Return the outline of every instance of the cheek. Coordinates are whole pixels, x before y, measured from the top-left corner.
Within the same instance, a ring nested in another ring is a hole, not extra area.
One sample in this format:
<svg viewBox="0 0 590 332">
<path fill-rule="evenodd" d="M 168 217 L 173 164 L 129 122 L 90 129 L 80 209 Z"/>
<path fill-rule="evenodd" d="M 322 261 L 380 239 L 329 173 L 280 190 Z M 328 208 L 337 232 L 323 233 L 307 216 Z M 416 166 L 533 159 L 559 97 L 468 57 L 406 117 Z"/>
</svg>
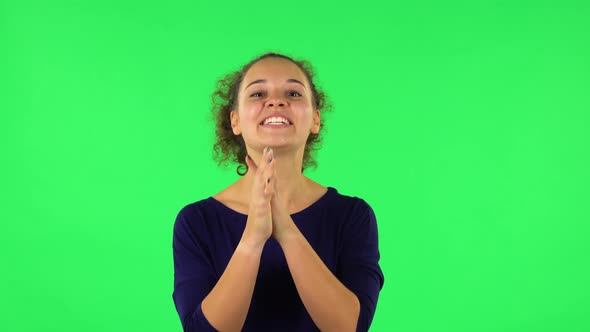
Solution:
<svg viewBox="0 0 590 332">
<path fill-rule="evenodd" d="M 240 110 L 240 120 L 243 130 L 249 130 L 246 128 L 254 127 L 254 125 L 258 125 L 258 118 L 260 117 L 260 113 L 257 111 L 255 107 L 245 107 Z"/>
<path fill-rule="evenodd" d="M 248 101 L 241 104 L 240 105 L 240 109 L 242 110 L 246 117 L 255 115 L 258 112 L 262 109 L 263 105 L 263 103 L 255 101 Z"/>
</svg>

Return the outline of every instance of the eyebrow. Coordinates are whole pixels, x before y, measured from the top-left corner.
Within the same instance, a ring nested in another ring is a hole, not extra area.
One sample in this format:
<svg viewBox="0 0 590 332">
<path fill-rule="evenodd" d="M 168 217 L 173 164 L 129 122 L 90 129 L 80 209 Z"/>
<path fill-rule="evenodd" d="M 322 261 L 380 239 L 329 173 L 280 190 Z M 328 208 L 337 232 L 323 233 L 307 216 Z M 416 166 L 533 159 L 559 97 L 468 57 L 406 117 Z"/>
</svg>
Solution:
<svg viewBox="0 0 590 332">
<path fill-rule="evenodd" d="M 268 81 L 264 79 L 258 79 L 260 80 L 256 80 L 248 84 L 244 89 L 244 90 L 248 88 L 251 85 L 259 83 L 264 83 Z M 299 81 L 295 79 L 287 79 L 286 83 L 287 82 L 292 83 L 296 83 L 300 84 L 305 88 L 306 88 L 304 84 Z"/>
</svg>

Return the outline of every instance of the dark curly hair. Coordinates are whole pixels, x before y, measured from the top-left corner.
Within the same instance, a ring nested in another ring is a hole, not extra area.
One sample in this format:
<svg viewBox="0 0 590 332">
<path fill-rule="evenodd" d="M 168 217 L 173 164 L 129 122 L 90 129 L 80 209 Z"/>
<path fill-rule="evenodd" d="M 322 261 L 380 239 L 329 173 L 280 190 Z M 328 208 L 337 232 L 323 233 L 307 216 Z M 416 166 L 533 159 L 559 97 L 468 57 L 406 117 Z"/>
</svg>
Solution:
<svg viewBox="0 0 590 332">
<path fill-rule="evenodd" d="M 238 164 L 236 171 L 238 175 L 242 176 L 246 174 L 247 168 L 245 161 L 247 151 L 242 135 L 234 135 L 231 125 L 230 114 L 237 104 L 239 88 L 247 72 L 254 64 L 263 59 L 273 57 L 286 59 L 297 65 L 304 73 L 311 87 L 312 95 L 312 102 L 317 110 L 323 113 L 332 110 L 332 106 L 328 103 L 325 93 L 314 83 L 315 71 L 310 63 L 305 60 L 296 60 L 286 55 L 275 53 L 266 53 L 252 60 L 237 71 L 226 75 L 218 81 L 214 92 L 211 96 L 212 100 L 211 114 L 216 126 L 215 132 L 216 140 L 213 146 L 214 158 L 219 166 L 230 161 Z M 321 148 L 321 133 L 325 132 L 323 117 L 318 134 L 310 133 L 307 139 L 305 147 L 302 168 L 302 172 L 309 167 L 317 168 L 317 163 L 311 153 Z"/>
</svg>

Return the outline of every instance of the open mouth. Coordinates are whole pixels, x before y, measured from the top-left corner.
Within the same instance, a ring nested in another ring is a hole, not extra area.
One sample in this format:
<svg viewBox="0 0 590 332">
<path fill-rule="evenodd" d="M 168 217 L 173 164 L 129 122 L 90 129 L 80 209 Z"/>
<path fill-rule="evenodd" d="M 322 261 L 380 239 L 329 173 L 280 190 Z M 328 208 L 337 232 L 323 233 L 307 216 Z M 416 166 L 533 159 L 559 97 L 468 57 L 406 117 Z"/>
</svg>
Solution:
<svg viewBox="0 0 590 332">
<path fill-rule="evenodd" d="M 283 117 L 269 117 L 261 122 L 260 125 L 264 127 L 279 128 L 287 127 L 291 126 L 291 124 L 289 120 Z"/>
</svg>

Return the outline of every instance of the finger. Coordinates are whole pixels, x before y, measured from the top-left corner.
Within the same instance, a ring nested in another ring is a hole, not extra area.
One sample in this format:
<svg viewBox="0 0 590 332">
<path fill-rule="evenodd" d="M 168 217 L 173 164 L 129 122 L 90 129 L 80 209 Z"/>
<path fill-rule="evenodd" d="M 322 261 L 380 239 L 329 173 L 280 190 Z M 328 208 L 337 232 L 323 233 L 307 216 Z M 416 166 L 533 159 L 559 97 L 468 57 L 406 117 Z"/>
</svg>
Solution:
<svg viewBox="0 0 590 332">
<path fill-rule="evenodd" d="M 264 163 L 268 164 L 269 163 L 270 163 L 274 157 L 274 152 L 268 145 L 263 151 L 261 164 Z"/>
<path fill-rule="evenodd" d="M 274 190 L 275 173 L 274 164 L 275 164 L 274 159 L 272 161 L 268 162 L 262 173 L 262 179 L 264 184 L 265 190 L 265 193 L 270 193 L 271 191 L 266 190 L 267 187 L 271 186 L 273 192 Z"/>
<path fill-rule="evenodd" d="M 277 180 L 275 179 L 279 178 L 277 176 L 277 171 L 273 169 L 272 181 L 273 183 L 273 190 L 274 196 L 278 195 L 279 191 L 279 185 Z M 275 162 L 273 159 L 273 163 Z"/>
<path fill-rule="evenodd" d="M 268 163 L 262 172 L 261 177 L 264 185 L 269 185 L 267 184 L 274 181 L 274 161 L 271 161 L 273 162 Z"/>
<path fill-rule="evenodd" d="M 269 174 L 270 170 L 269 170 L 274 163 L 273 161 L 274 159 L 274 154 L 273 150 L 269 147 L 267 147 L 263 150 L 262 159 L 259 165 L 260 165 L 259 170 L 262 176 L 263 183 L 268 181 Z"/>
<path fill-rule="evenodd" d="M 272 175 L 271 175 L 267 177 L 266 176 L 264 192 L 267 198 L 273 197 L 271 196 L 274 195 L 274 179 Z"/>
</svg>

